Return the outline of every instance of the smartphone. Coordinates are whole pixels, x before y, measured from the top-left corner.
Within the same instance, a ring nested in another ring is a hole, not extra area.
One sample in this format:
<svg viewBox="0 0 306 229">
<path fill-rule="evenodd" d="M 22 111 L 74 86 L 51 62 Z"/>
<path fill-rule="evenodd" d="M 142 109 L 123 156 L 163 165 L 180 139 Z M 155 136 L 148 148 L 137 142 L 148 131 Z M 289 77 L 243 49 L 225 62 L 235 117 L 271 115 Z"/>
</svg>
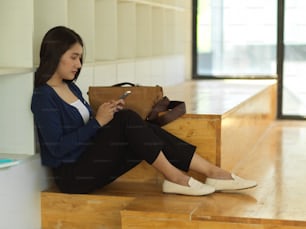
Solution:
<svg viewBox="0 0 306 229">
<path fill-rule="evenodd" d="M 124 99 L 129 95 L 131 94 L 131 91 L 127 91 L 118 98 L 120 99 Z"/>
</svg>

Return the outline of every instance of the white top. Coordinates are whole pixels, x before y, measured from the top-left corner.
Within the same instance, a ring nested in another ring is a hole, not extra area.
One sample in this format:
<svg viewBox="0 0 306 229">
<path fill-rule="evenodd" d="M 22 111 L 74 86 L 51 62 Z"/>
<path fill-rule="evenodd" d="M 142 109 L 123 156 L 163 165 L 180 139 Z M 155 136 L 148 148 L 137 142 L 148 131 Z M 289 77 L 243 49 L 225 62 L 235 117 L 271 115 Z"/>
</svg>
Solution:
<svg viewBox="0 0 306 229">
<path fill-rule="evenodd" d="M 87 123 L 89 119 L 90 115 L 90 114 L 86 106 L 78 99 L 78 100 L 70 104 L 71 105 L 78 109 L 79 112 L 83 119 L 84 123 Z"/>
</svg>

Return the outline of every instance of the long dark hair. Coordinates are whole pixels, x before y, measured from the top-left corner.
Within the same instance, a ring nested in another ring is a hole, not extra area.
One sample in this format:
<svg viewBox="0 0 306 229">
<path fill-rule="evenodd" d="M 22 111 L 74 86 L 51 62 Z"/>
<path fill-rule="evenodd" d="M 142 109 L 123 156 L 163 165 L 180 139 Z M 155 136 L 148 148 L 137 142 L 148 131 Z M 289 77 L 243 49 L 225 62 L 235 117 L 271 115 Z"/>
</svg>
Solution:
<svg viewBox="0 0 306 229">
<path fill-rule="evenodd" d="M 61 56 L 69 49 L 75 44 L 78 43 L 83 47 L 84 45 L 82 39 L 79 34 L 72 30 L 66 27 L 62 26 L 56 26 L 48 31 L 45 35 L 42 41 L 40 49 L 40 63 L 35 73 L 35 79 L 34 84 L 35 88 L 44 84 L 48 81 L 55 72 L 59 63 Z M 79 69 L 75 76 L 76 77 L 72 80 L 76 80 L 79 74 L 81 69 Z M 83 55 L 80 60 L 82 65 L 83 61 Z"/>
</svg>

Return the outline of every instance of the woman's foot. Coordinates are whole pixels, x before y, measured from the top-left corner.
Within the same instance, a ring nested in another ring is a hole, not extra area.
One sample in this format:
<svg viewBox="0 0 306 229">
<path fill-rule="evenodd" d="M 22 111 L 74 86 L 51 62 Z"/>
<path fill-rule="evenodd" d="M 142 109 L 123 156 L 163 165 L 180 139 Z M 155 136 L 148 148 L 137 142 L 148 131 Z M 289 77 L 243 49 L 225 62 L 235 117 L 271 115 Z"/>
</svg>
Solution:
<svg viewBox="0 0 306 229">
<path fill-rule="evenodd" d="M 257 186 L 257 185 L 256 181 L 248 180 L 242 178 L 232 173 L 231 175 L 232 179 L 223 179 L 211 178 L 207 178 L 205 183 L 214 187 L 216 191 L 226 191 L 239 190 L 251 188 Z"/>
<path fill-rule="evenodd" d="M 162 188 L 164 193 L 178 194 L 187 195 L 198 196 L 207 195 L 212 193 L 215 192 L 215 188 L 207 184 L 205 184 L 194 179 L 191 176 L 188 182 L 188 186 L 183 185 L 171 182 L 167 180 L 164 180 Z"/>
</svg>

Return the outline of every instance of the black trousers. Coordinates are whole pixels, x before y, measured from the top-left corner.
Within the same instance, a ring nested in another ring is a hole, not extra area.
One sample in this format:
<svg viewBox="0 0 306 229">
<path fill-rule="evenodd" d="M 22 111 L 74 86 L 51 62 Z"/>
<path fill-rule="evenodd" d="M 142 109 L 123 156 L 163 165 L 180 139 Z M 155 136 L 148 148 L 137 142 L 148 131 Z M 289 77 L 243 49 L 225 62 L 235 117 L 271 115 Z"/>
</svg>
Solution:
<svg viewBox="0 0 306 229">
<path fill-rule="evenodd" d="M 90 146 L 86 150 L 78 159 L 76 162 L 63 164 L 58 167 L 53 169 L 56 184 L 62 192 L 69 193 L 89 193 L 108 184 L 137 165 L 144 160 L 150 164 L 152 164 L 162 150 L 166 157 L 175 167 L 187 172 L 196 147 L 183 141 L 156 125 L 148 123 L 142 120 L 140 116 L 131 110 L 123 110 L 116 113 L 112 121 L 98 131 Z"/>
</svg>

